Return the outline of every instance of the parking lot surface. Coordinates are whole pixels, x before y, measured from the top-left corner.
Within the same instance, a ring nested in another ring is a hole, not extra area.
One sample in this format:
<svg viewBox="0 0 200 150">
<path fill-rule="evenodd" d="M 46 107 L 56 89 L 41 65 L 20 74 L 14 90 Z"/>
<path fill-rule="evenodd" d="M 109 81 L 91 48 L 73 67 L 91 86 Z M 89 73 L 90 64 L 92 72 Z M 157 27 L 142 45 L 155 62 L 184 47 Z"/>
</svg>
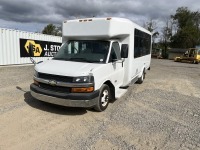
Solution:
<svg viewBox="0 0 200 150">
<path fill-rule="evenodd" d="M 128 88 L 128 92 L 122 97 L 109 105 L 106 111 L 100 113 L 90 110 L 79 108 L 69 108 L 41 102 L 31 97 L 29 90 L 29 86 L 32 82 L 33 72 L 33 66 L 18 66 L 0 67 L 0 150 L 9 149 L 53 149 L 64 150 L 68 149 L 75 150 L 110 150 L 108 149 L 117 150 L 119 149 L 130 150 L 200 150 L 200 64 L 179 63 L 168 60 L 163 60 L 153 59 L 151 65 L 151 70 L 147 72 L 145 80 L 143 84 L 135 84 Z"/>
</svg>

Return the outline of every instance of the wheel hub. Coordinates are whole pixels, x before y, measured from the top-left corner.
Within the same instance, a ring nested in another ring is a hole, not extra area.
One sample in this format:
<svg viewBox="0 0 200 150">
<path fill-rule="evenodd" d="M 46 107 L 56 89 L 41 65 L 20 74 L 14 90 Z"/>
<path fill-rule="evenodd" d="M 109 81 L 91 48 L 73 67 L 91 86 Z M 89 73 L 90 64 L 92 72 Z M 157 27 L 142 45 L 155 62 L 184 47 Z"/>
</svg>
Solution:
<svg viewBox="0 0 200 150">
<path fill-rule="evenodd" d="M 107 105 L 109 97 L 108 92 L 107 90 L 104 90 L 102 94 L 101 101 L 103 107 L 105 107 Z"/>
</svg>

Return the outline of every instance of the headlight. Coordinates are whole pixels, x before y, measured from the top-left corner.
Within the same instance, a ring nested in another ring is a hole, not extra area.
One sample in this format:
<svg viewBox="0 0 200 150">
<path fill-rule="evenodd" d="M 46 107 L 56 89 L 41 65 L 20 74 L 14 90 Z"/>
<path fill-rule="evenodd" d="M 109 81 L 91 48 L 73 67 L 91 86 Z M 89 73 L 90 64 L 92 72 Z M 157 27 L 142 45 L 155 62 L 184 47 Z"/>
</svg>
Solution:
<svg viewBox="0 0 200 150">
<path fill-rule="evenodd" d="M 34 76 L 37 77 L 38 77 L 38 73 L 35 69 Z"/>
<path fill-rule="evenodd" d="M 94 82 L 94 77 L 92 76 L 83 76 L 79 77 L 74 77 L 73 80 L 74 83 L 89 83 Z"/>
</svg>

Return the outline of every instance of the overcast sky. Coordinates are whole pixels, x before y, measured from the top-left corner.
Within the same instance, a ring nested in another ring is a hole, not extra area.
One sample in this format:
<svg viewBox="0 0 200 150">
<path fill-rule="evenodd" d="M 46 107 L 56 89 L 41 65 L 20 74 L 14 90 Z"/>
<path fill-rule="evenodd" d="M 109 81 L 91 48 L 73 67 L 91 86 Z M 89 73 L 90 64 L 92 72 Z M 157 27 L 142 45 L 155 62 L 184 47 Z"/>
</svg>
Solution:
<svg viewBox="0 0 200 150">
<path fill-rule="evenodd" d="M 41 32 L 44 27 L 45 26 L 50 23 L 57 24 L 61 24 L 63 20 L 67 20 L 77 18 L 94 17 L 122 17 L 130 19 L 136 23 L 142 26 L 147 21 L 151 19 L 157 21 L 158 26 L 162 26 L 162 22 L 166 20 L 170 15 L 175 14 L 177 8 L 182 6 L 187 7 L 192 11 L 196 11 L 200 9 L 200 0 L 0 0 L 0 28 L 9 28 L 35 32 Z"/>
</svg>

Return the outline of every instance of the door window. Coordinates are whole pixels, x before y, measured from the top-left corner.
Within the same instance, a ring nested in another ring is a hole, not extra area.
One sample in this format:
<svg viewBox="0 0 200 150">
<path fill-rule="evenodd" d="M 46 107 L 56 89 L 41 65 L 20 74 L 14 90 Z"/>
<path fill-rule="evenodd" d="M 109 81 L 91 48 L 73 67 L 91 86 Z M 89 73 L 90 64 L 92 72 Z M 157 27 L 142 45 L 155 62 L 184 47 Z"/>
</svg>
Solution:
<svg viewBox="0 0 200 150">
<path fill-rule="evenodd" d="M 110 56 L 109 61 L 110 62 L 116 61 L 121 59 L 120 52 L 120 47 L 118 42 L 113 42 L 112 44 Z"/>
</svg>

